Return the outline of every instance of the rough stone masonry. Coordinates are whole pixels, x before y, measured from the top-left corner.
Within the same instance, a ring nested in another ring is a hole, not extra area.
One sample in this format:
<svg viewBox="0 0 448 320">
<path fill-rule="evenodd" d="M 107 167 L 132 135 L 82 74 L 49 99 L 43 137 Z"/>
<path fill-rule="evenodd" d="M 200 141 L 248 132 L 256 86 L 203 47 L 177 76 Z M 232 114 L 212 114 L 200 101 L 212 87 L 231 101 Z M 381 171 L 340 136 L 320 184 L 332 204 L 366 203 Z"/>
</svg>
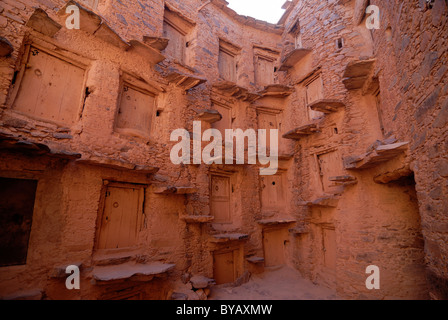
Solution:
<svg viewBox="0 0 448 320">
<path fill-rule="evenodd" d="M 224 0 L 133 0 L 127 1 L 1 0 L 0 9 L 0 298 L 10 299 L 207 299 L 214 285 L 240 285 L 252 275 L 284 265 L 295 268 L 308 279 L 337 291 L 339 296 L 350 299 L 448 299 L 448 10 L 446 1 L 293 0 L 284 2 L 285 14 L 276 25 L 236 14 Z M 194 121 L 200 121 L 202 130 L 251 129 L 279 129 L 279 168 L 274 176 L 260 176 L 261 164 L 172 164 L 170 158 L 172 130 L 185 129 L 192 133 Z M 381 289 L 368 290 L 366 286 L 366 267 L 377 266 L 381 273 Z M 66 289 L 66 266 L 77 266 L 80 271 L 80 290 Z M 367 5 L 376 5 L 380 11 L 380 29 L 367 29 Z M 80 29 L 67 28 L 68 6 L 79 7 Z"/>
</svg>

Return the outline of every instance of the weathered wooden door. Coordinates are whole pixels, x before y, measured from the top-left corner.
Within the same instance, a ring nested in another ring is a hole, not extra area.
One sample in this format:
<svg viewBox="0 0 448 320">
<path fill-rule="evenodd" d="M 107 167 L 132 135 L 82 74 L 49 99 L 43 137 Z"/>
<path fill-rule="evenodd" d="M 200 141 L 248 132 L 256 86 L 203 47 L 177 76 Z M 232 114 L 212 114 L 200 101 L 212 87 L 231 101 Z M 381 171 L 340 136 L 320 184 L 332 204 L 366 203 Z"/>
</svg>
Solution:
<svg viewBox="0 0 448 320">
<path fill-rule="evenodd" d="M 155 102 L 155 97 L 149 93 L 124 83 L 123 85 L 120 104 L 117 119 L 117 128 L 127 130 L 134 133 L 146 136 L 150 136 L 151 124 L 153 117 Z"/>
<path fill-rule="evenodd" d="M 221 176 L 213 175 L 211 179 L 211 211 L 214 218 L 214 222 L 219 223 L 227 223 L 231 222 L 230 201 L 231 194 L 230 185 L 230 177 Z"/>
<path fill-rule="evenodd" d="M 221 77 L 227 81 L 236 82 L 236 66 L 235 57 L 226 51 L 220 49 L 219 54 L 219 69 Z"/>
<path fill-rule="evenodd" d="M 324 99 L 322 78 L 319 75 L 319 77 L 312 81 L 307 87 L 307 104 L 309 105 L 314 102 L 320 100 Z M 313 120 L 318 119 L 324 116 L 325 114 L 321 112 L 315 111 L 311 109 L 308 110 L 310 120 Z"/>
<path fill-rule="evenodd" d="M 270 267 L 277 266 L 285 264 L 285 255 L 284 232 L 281 230 L 263 230 L 263 244 L 264 250 L 265 266 Z"/>
<path fill-rule="evenodd" d="M 235 251 L 228 251 L 230 252 L 218 253 L 214 253 L 214 279 L 218 285 L 221 284 L 231 283 L 235 281 Z"/>
<path fill-rule="evenodd" d="M 101 227 L 98 246 L 98 249 L 111 249 L 132 247 L 137 244 L 137 238 L 139 231 L 142 212 L 142 207 L 144 192 L 144 188 L 112 187 L 108 187 L 106 192 L 103 215 L 101 223 Z"/>
<path fill-rule="evenodd" d="M 332 186 L 333 183 L 328 178 L 343 175 L 343 165 L 341 157 L 337 151 L 326 153 L 318 156 L 319 165 L 320 169 L 320 173 L 323 189 L 324 192 L 333 193 L 339 191 L 340 187 Z"/>
<path fill-rule="evenodd" d="M 282 175 L 273 175 L 271 176 L 260 176 L 261 181 L 262 193 L 262 210 L 264 211 L 279 210 L 284 207 L 284 197 Z"/>
<path fill-rule="evenodd" d="M 337 255 L 336 238 L 336 233 L 334 229 L 330 229 L 324 228 L 322 229 L 323 233 L 323 241 L 324 261 L 324 265 L 328 268 L 332 269 L 336 269 L 336 259 Z"/>
<path fill-rule="evenodd" d="M 270 60 L 266 59 L 262 57 L 256 57 L 255 75 L 256 77 L 256 84 L 262 86 L 266 86 L 274 83 L 274 69 L 273 62 Z"/>
<path fill-rule="evenodd" d="M 182 63 L 185 63 L 185 54 L 186 42 L 184 34 L 179 31 L 168 23 L 165 22 L 163 26 L 164 30 L 163 29 L 164 37 L 170 39 L 167 48 L 166 46 L 165 52 Z"/>
<path fill-rule="evenodd" d="M 74 125 L 78 118 L 83 94 L 84 75 L 85 71 L 81 68 L 47 53 L 39 49 L 31 48 L 28 61 L 18 93 L 13 103 L 12 108 L 18 111 L 26 113 L 40 118 L 70 125 Z"/>
<path fill-rule="evenodd" d="M 263 139 L 260 141 L 266 141 L 266 147 L 269 148 L 271 147 L 271 139 L 270 130 L 274 129 L 278 129 L 278 125 L 277 116 L 276 114 L 261 112 L 258 115 L 259 125 L 259 129 L 264 129 L 266 130 L 266 134 L 260 134 L 260 139 Z"/>
</svg>

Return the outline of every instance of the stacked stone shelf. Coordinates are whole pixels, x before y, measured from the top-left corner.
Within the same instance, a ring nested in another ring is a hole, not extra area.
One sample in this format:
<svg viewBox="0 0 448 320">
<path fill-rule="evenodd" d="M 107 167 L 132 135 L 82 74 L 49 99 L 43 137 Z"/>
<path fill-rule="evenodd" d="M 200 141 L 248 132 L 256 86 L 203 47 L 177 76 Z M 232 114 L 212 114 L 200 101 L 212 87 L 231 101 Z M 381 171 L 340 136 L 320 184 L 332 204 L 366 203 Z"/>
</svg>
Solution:
<svg viewBox="0 0 448 320">
<path fill-rule="evenodd" d="M 183 216 L 179 218 L 187 223 L 194 224 L 208 223 L 213 221 L 215 217 L 211 216 Z"/>
<path fill-rule="evenodd" d="M 252 102 L 260 98 L 260 95 L 253 93 L 249 92 L 249 90 L 240 86 L 239 86 L 235 83 L 228 81 L 220 81 L 212 85 L 214 88 L 229 96 L 243 101 Z"/>
<path fill-rule="evenodd" d="M 19 152 L 27 153 L 33 155 L 46 155 L 52 157 L 64 159 L 69 160 L 75 160 L 79 159 L 83 156 L 79 153 L 63 150 L 59 150 L 48 146 L 44 144 L 22 139 L 22 138 L 10 135 L 0 133 L 0 150 L 21 151 Z"/>
<path fill-rule="evenodd" d="M 159 51 L 160 52 L 164 50 L 165 50 L 169 43 L 169 38 L 159 37 L 147 36 L 143 36 L 143 42 L 147 45 Z"/>
<path fill-rule="evenodd" d="M 187 91 L 207 81 L 206 79 L 189 74 L 171 68 L 166 79 L 167 79 L 168 82 L 173 84 L 181 88 L 185 91 Z"/>
<path fill-rule="evenodd" d="M 350 62 L 346 67 L 345 71 L 343 75 L 343 82 L 345 86 L 348 90 L 353 90 L 362 88 L 371 75 L 373 71 L 374 66 L 376 59 L 370 59 L 368 60 L 359 60 Z"/>
<path fill-rule="evenodd" d="M 324 196 L 312 201 L 305 201 L 299 202 L 299 205 L 303 206 L 314 207 L 335 208 L 337 207 L 340 197 L 335 195 L 326 195 L 328 196 Z"/>
<path fill-rule="evenodd" d="M 114 283 L 114 282 L 129 281 L 137 281 L 141 282 L 143 281 L 147 282 L 152 280 L 156 277 L 162 276 L 172 270 L 176 266 L 173 264 L 167 264 L 160 262 L 156 262 L 145 264 L 130 262 L 124 264 L 105 266 L 95 266 L 92 272 L 92 277 L 96 282 L 97 285 Z"/>
<path fill-rule="evenodd" d="M 159 171 L 159 168 L 154 167 L 145 165 L 138 165 L 120 160 L 116 160 L 104 157 L 87 156 L 77 160 L 78 163 L 82 163 L 99 166 L 107 168 L 122 170 L 132 171 L 136 171 L 143 174 L 153 174 Z"/>
<path fill-rule="evenodd" d="M 105 20 L 97 14 L 85 8 L 79 4 L 74 1 L 69 1 L 57 14 L 62 17 L 65 22 L 69 15 L 70 14 L 65 11 L 68 6 L 76 5 L 80 10 L 80 30 L 84 31 L 95 36 L 102 40 L 120 48 L 124 49 L 128 49 L 132 47 L 132 45 L 123 40 L 113 29 L 109 27 Z M 160 58 L 159 56 L 156 57 Z"/>
<path fill-rule="evenodd" d="M 199 112 L 198 113 L 197 119 L 211 124 L 219 121 L 222 119 L 222 115 L 216 110 L 203 110 Z"/>
<path fill-rule="evenodd" d="M 320 132 L 319 128 L 317 124 L 313 123 L 314 124 L 309 124 L 295 129 L 290 131 L 283 135 L 283 138 L 288 139 L 295 140 L 299 140 L 303 138 L 311 135 L 315 133 Z"/>
<path fill-rule="evenodd" d="M 329 180 L 329 181 L 333 182 L 335 186 L 343 186 L 354 185 L 358 183 L 357 178 L 350 175 L 345 175 L 343 176 L 330 177 Z"/>
<path fill-rule="evenodd" d="M 380 164 L 388 161 L 392 159 L 405 152 L 409 143 L 410 142 L 402 142 L 400 143 L 396 143 L 378 146 L 374 150 L 359 156 L 353 157 L 348 157 L 344 158 L 344 165 L 345 169 L 349 170 L 366 169 L 374 167 Z"/>
<path fill-rule="evenodd" d="M 257 223 L 263 226 L 274 226 L 287 224 L 291 224 L 297 222 L 295 221 L 297 220 L 285 218 L 287 219 L 270 219 L 256 221 L 259 222 Z"/>
<path fill-rule="evenodd" d="M 283 98 L 290 96 L 294 91 L 294 88 L 286 85 L 276 84 L 272 84 L 274 85 L 268 85 L 261 91 L 257 93 L 262 97 L 266 97 Z"/>
<path fill-rule="evenodd" d="M 345 107 L 345 105 L 342 101 L 330 99 L 323 99 L 325 100 L 320 100 L 316 101 L 309 105 L 309 106 L 312 110 L 321 112 L 327 114 L 333 113 Z"/>
<path fill-rule="evenodd" d="M 280 71 L 289 71 L 287 70 L 293 67 L 309 54 L 313 51 L 311 49 L 303 48 L 299 48 L 293 50 L 282 59 L 281 64 Z"/>
<path fill-rule="evenodd" d="M 218 234 L 212 235 L 212 242 L 219 243 L 224 243 L 234 241 L 244 241 L 249 239 L 249 235 L 248 234 L 244 234 L 237 233 L 233 234 Z"/>
<path fill-rule="evenodd" d="M 142 56 L 154 64 L 157 64 L 165 60 L 165 56 L 163 55 L 157 50 L 151 47 L 140 41 L 136 40 L 130 40 L 129 42 L 130 46 L 127 50 L 127 51 L 134 52 Z"/>
<path fill-rule="evenodd" d="M 258 257 L 254 256 L 246 259 L 249 263 L 256 264 L 263 264 L 265 261 L 266 260 L 262 257 Z"/>
<path fill-rule="evenodd" d="M 176 187 L 169 186 L 165 187 L 153 187 L 152 189 L 152 193 L 157 194 L 170 194 L 183 195 L 194 194 L 198 192 L 198 188 L 188 187 Z"/>
<path fill-rule="evenodd" d="M 61 25 L 49 17 L 47 13 L 38 7 L 27 22 L 26 26 L 31 28 L 38 32 L 48 36 L 53 37 L 62 27 Z"/>
</svg>

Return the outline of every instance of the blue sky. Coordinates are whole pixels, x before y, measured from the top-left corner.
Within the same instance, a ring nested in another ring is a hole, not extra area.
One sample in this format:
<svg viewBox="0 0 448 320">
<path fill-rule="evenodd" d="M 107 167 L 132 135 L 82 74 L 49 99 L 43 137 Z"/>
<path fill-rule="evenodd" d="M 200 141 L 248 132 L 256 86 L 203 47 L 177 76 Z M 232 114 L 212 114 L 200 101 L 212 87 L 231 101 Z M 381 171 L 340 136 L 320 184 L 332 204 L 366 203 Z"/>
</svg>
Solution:
<svg viewBox="0 0 448 320">
<path fill-rule="evenodd" d="M 285 0 L 227 0 L 229 3 L 229 7 L 236 11 L 239 14 L 252 17 L 261 20 L 276 24 L 284 13 L 284 9 L 281 9 L 282 5 L 287 1 Z"/>
</svg>

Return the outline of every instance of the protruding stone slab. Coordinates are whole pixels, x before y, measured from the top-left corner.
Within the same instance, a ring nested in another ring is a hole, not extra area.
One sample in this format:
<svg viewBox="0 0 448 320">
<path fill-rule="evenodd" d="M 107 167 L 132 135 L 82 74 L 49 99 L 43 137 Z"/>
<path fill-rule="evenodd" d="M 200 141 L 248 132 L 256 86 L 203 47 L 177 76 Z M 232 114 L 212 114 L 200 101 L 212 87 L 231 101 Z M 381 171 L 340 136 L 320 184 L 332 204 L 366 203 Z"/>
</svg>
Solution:
<svg viewBox="0 0 448 320">
<path fill-rule="evenodd" d="M 282 98 L 286 97 L 290 95 L 294 92 L 294 88 L 289 86 L 279 84 L 275 84 L 271 85 L 268 85 L 261 91 L 257 93 L 263 97 L 269 97 Z"/>
<path fill-rule="evenodd" d="M 302 206 L 315 207 L 335 208 L 337 207 L 340 197 L 336 196 L 324 196 L 312 201 L 304 201 L 297 203 Z"/>
<path fill-rule="evenodd" d="M 10 55 L 13 51 L 14 50 L 12 44 L 6 39 L 2 37 L 0 37 L 0 57 L 5 57 Z"/>
<path fill-rule="evenodd" d="M 348 90 L 353 90 L 362 88 L 368 79 L 373 70 L 376 59 L 370 59 L 368 60 L 359 60 L 350 62 L 346 67 L 343 77 L 343 82 L 345 86 Z"/>
<path fill-rule="evenodd" d="M 283 138 L 288 139 L 295 140 L 299 140 L 303 138 L 311 135 L 315 133 L 320 132 L 318 125 L 313 123 L 314 124 L 309 124 L 295 129 L 290 131 L 283 135 Z"/>
<path fill-rule="evenodd" d="M 213 83 L 213 87 L 218 90 L 229 96 L 243 101 L 252 102 L 260 98 L 260 95 L 253 93 L 249 92 L 249 90 L 245 88 L 239 86 L 235 83 L 228 81 L 220 81 L 214 84 Z"/>
<path fill-rule="evenodd" d="M 284 57 L 281 62 L 281 66 L 279 70 L 282 71 L 286 71 L 291 68 L 295 66 L 298 63 L 305 57 L 312 52 L 312 50 L 307 48 L 299 48 L 293 50 Z"/>
<path fill-rule="evenodd" d="M 67 2 L 67 3 L 60 11 L 59 9 L 58 15 L 63 16 L 61 17 L 66 18 L 71 14 L 66 12 L 68 6 L 76 6 L 79 8 L 80 16 L 80 30 L 84 31 L 88 33 L 93 34 L 98 30 L 102 22 L 102 18 L 100 16 L 84 7 L 76 2 L 71 0 Z"/>
<path fill-rule="evenodd" d="M 180 195 L 193 194 L 198 192 L 198 188 L 188 187 L 178 187 L 169 186 L 165 187 L 154 187 L 152 188 L 152 192 L 156 194 L 175 194 Z"/>
<path fill-rule="evenodd" d="M 180 71 L 171 69 L 170 72 L 167 77 L 167 82 L 172 83 L 178 87 L 180 87 L 184 90 L 187 91 L 207 81 L 205 78 L 198 77 L 193 75 L 184 73 Z"/>
<path fill-rule="evenodd" d="M 100 39 L 113 45 L 124 50 L 127 50 L 130 46 L 130 44 L 129 44 L 125 41 L 111 28 L 103 21 L 100 26 L 98 30 L 96 31 L 94 35 Z"/>
<path fill-rule="evenodd" d="M 92 273 L 92 277 L 97 281 L 97 283 L 114 281 L 121 280 L 149 281 L 156 276 L 164 274 L 173 269 L 176 266 L 173 264 L 166 264 L 159 262 L 155 262 L 150 264 L 146 264 L 128 263 L 119 265 L 107 266 L 99 266 L 95 267 Z"/>
<path fill-rule="evenodd" d="M 339 100 L 329 99 L 322 99 L 324 100 L 319 100 L 312 103 L 309 106 L 312 110 L 321 112 L 327 114 L 333 113 L 338 111 L 340 109 L 345 107 L 345 103 Z"/>
<path fill-rule="evenodd" d="M 345 186 L 357 184 L 358 182 L 357 178 L 353 176 L 349 175 L 345 175 L 343 176 L 330 177 L 329 180 L 329 181 L 334 182 L 334 185 L 337 186 Z"/>
<path fill-rule="evenodd" d="M 301 235 L 308 234 L 309 232 L 309 230 L 307 228 L 303 227 L 296 227 L 298 228 L 289 229 L 289 233 L 290 233 L 295 236 L 299 236 Z"/>
<path fill-rule="evenodd" d="M 204 289 L 216 284 L 215 280 L 213 279 L 208 278 L 204 276 L 193 276 L 190 280 L 190 282 L 193 288 L 196 289 Z"/>
<path fill-rule="evenodd" d="M 28 21 L 26 25 L 31 28 L 38 32 L 50 37 L 52 37 L 63 27 L 52 19 L 51 19 L 45 11 L 39 8 L 37 8 Z"/>
<path fill-rule="evenodd" d="M 234 234 L 217 234 L 212 236 L 212 242 L 220 243 L 234 241 L 244 241 L 249 239 L 249 235 L 245 234 L 242 234 L 236 233 Z"/>
<path fill-rule="evenodd" d="M 143 36 L 143 42 L 147 45 L 159 51 L 160 52 L 164 50 L 165 50 L 169 43 L 169 38 L 160 37 L 148 36 Z"/>
<path fill-rule="evenodd" d="M 179 218 L 187 223 L 193 224 L 208 223 L 213 221 L 215 217 L 211 216 L 183 216 Z"/>
<path fill-rule="evenodd" d="M 269 219 L 256 221 L 258 222 L 258 224 L 265 226 L 271 226 L 287 224 L 295 223 L 297 221 L 294 219 L 284 218 L 286 219 Z"/>
<path fill-rule="evenodd" d="M 130 46 L 127 50 L 127 51 L 132 52 L 134 52 L 146 58 L 149 62 L 153 64 L 157 64 L 165 60 L 165 56 L 155 49 L 137 40 L 130 40 L 129 42 Z"/>
<path fill-rule="evenodd" d="M 402 142 L 386 145 L 382 145 L 378 146 L 375 150 L 360 156 L 354 157 L 348 157 L 344 158 L 344 166 L 346 170 L 366 169 L 374 167 L 379 164 L 390 160 L 403 153 L 406 149 L 409 142 Z"/>
<path fill-rule="evenodd" d="M 265 262 L 265 259 L 263 257 L 259 257 L 256 256 L 252 257 L 246 259 L 249 263 L 256 264 L 261 264 Z"/>
<path fill-rule="evenodd" d="M 122 170 L 137 171 L 141 173 L 153 174 L 159 171 L 159 168 L 153 167 L 152 166 L 138 165 L 118 160 L 108 158 L 104 158 L 93 156 L 86 157 L 77 160 L 78 163 L 82 163 L 87 164 L 99 166 L 107 168 Z"/>
<path fill-rule="evenodd" d="M 211 124 L 219 121 L 222 119 L 222 115 L 216 110 L 204 110 L 199 112 L 197 118 L 200 120 Z"/>
</svg>

